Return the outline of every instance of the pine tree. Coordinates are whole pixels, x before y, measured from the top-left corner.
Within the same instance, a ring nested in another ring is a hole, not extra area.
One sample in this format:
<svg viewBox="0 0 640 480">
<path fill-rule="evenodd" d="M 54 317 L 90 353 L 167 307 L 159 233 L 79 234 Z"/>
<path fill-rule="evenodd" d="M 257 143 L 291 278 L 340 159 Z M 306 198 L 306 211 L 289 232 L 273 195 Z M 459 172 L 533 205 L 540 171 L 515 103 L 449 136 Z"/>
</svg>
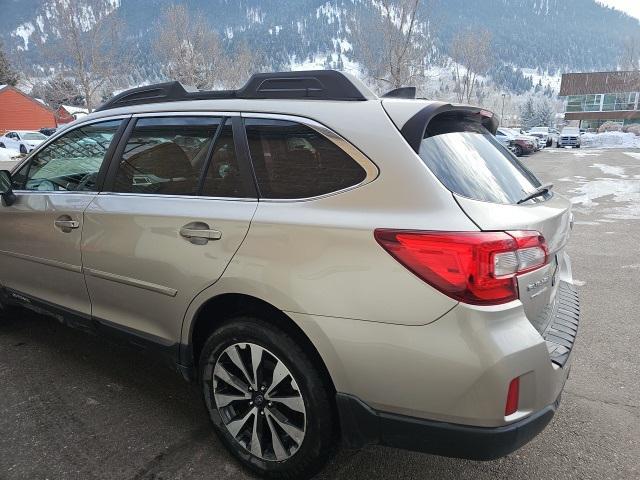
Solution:
<svg viewBox="0 0 640 480">
<path fill-rule="evenodd" d="M 551 126 L 553 122 L 553 118 L 555 113 L 554 109 L 551 103 L 547 97 L 542 96 L 537 100 L 535 107 L 537 120 L 537 124 L 541 126 Z"/>
<path fill-rule="evenodd" d="M 4 51 L 2 44 L 0 42 L 0 85 L 8 85 L 15 86 L 19 80 L 19 76 L 17 72 L 12 68 L 8 59 Z"/>
<path fill-rule="evenodd" d="M 537 122 L 536 108 L 533 97 L 529 96 L 524 103 L 520 106 L 520 114 L 522 125 L 527 128 L 530 128 L 536 126 Z"/>
</svg>

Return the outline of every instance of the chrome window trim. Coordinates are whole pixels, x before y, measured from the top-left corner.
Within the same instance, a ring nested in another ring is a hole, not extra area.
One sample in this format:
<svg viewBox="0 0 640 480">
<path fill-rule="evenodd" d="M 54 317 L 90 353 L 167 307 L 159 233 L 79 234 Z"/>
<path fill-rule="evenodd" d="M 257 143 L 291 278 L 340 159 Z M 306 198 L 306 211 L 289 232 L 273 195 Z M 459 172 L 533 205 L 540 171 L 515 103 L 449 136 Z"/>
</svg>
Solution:
<svg viewBox="0 0 640 480">
<path fill-rule="evenodd" d="M 240 112 L 215 111 L 162 111 L 154 112 L 136 113 L 131 116 L 134 118 L 161 117 L 209 117 L 213 118 L 232 117 L 240 116 Z"/>
<path fill-rule="evenodd" d="M 80 195 L 95 196 L 100 192 L 94 191 L 75 191 L 71 190 L 53 191 L 24 190 L 12 190 L 17 194 L 28 194 L 47 195 L 58 194 L 67 195 L 71 194 Z"/>
<path fill-rule="evenodd" d="M 45 148 L 57 139 L 78 128 L 92 124 L 106 122 L 114 120 L 119 120 L 131 118 L 132 114 L 120 114 L 111 116 L 91 119 L 80 121 L 80 123 L 75 124 L 70 124 L 71 126 L 58 131 L 52 135 L 46 140 L 29 152 L 26 157 L 11 170 L 12 174 L 17 171 L 30 160 L 32 156 L 37 154 L 41 150 Z"/>
<path fill-rule="evenodd" d="M 257 202 L 259 198 L 251 197 L 215 197 L 200 195 L 179 195 L 173 194 L 169 195 L 161 194 L 155 194 L 127 192 L 100 192 L 97 194 L 101 197 L 106 196 L 126 196 L 141 197 L 164 198 L 184 199 L 199 200 L 203 200 L 207 201 L 211 200 L 234 201 L 253 202 Z"/>
<path fill-rule="evenodd" d="M 281 120 L 295 122 L 307 126 L 332 142 L 365 170 L 365 178 L 360 183 L 338 190 L 324 194 L 310 197 L 292 198 L 279 199 L 277 198 L 260 198 L 259 202 L 282 203 L 290 203 L 311 201 L 329 197 L 353 190 L 370 183 L 378 177 L 380 171 L 377 165 L 356 147 L 339 134 L 319 122 L 306 117 L 285 114 L 265 113 L 242 112 L 241 118 L 252 119 L 252 118 Z"/>
</svg>

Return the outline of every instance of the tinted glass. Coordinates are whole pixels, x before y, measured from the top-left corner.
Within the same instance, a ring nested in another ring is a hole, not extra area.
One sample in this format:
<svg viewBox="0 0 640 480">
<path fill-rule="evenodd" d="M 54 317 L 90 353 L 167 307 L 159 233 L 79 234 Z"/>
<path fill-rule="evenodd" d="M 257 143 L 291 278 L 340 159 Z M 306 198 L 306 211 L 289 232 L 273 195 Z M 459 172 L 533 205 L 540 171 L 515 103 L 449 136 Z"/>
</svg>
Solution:
<svg viewBox="0 0 640 480">
<path fill-rule="evenodd" d="M 256 174 L 261 196 L 268 198 L 307 198 L 334 192 L 358 184 L 366 178 L 366 172 L 362 167 L 332 142 L 314 130 L 298 123 L 280 120 L 260 119 L 247 119 L 245 123 L 251 156 Z"/>
<path fill-rule="evenodd" d="M 67 133 L 47 146 L 35 156 L 14 175 L 14 188 L 41 191 L 95 191 L 98 173 L 103 162 L 107 151 L 121 123 L 121 120 L 110 121 L 97 123 L 77 128 Z"/>
<path fill-rule="evenodd" d="M 513 204 L 540 186 L 540 181 L 511 154 L 482 126 L 466 131 L 459 131 L 440 134 L 423 139 L 419 154 L 426 165 L 449 190 L 465 197 L 483 201 L 506 204 Z"/>
<path fill-rule="evenodd" d="M 221 118 L 199 117 L 167 117 L 163 118 L 148 118 L 138 119 L 122 154 L 114 184 L 114 192 L 177 195 L 196 195 L 200 176 L 208 155 L 210 144 L 221 122 Z"/>
<path fill-rule="evenodd" d="M 223 126 L 215 144 L 210 164 L 208 166 L 201 194 L 205 196 L 216 197 L 244 197 L 245 193 L 239 168 L 233 138 L 232 128 L 229 119 Z"/>
<path fill-rule="evenodd" d="M 48 137 L 40 133 L 34 133 L 36 132 L 32 133 L 27 133 L 23 134 L 23 139 L 26 140 L 44 140 Z"/>
</svg>

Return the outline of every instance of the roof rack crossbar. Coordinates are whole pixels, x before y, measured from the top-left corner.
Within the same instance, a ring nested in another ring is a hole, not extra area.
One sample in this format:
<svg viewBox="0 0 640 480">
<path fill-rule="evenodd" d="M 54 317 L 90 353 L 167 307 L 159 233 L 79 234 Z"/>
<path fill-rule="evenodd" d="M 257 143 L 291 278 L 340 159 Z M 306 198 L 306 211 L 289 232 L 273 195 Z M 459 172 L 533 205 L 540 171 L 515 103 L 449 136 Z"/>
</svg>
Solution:
<svg viewBox="0 0 640 480">
<path fill-rule="evenodd" d="M 204 91 L 192 90 L 176 81 L 139 87 L 125 91 L 115 96 L 96 109 L 100 111 L 134 105 L 191 100 L 224 99 L 304 99 L 354 101 L 366 100 L 367 96 L 353 79 L 341 72 L 330 70 L 282 72 L 253 74 L 245 86 L 237 90 Z"/>
</svg>

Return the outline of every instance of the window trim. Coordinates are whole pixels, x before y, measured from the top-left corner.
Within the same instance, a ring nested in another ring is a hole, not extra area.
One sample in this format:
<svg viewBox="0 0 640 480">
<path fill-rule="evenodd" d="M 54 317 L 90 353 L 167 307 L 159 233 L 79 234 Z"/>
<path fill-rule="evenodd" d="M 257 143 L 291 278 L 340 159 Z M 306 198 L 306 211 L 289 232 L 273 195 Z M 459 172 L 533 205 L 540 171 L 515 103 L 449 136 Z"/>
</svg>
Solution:
<svg viewBox="0 0 640 480">
<path fill-rule="evenodd" d="M 206 111 L 159 111 L 136 114 L 132 114 L 126 129 L 120 138 L 111 158 L 105 180 L 98 195 L 175 198 L 235 201 L 258 201 L 257 184 L 254 179 L 250 160 L 241 145 L 243 140 L 238 136 L 235 125 L 240 119 L 240 112 Z M 204 163 L 207 168 L 199 173 L 198 188 L 196 195 L 170 195 L 153 193 L 117 192 L 113 191 L 119 165 L 119 160 L 139 119 L 148 118 L 166 118 L 169 117 L 197 117 L 220 118 L 221 123 L 214 135 L 214 141 L 221 132 L 221 127 L 230 121 L 233 129 L 234 143 L 242 180 L 248 195 L 241 197 L 217 197 L 201 195 L 201 187 L 204 181 L 203 173 L 207 171 L 212 160 L 214 144 L 211 145 Z"/>
<path fill-rule="evenodd" d="M 116 120 L 121 120 L 121 124 L 117 129 L 107 150 L 96 179 L 96 186 L 95 190 L 89 191 L 43 191 L 20 189 L 13 190 L 17 193 L 24 194 L 36 193 L 49 195 L 56 194 L 90 194 L 94 195 L 100 192 L 104 186 L 109 166 L 111 165 L 114 152 L 122 136 L 125 132 L 131 116 L 129 113 L 124 115 L 116 115 L 83 121 L 71 127 L 58 131 L 31 151 L 22 162 L 18 163 L 11 171 L 12 176 L 22 168 L 43 150 L 60 138 L 78 129 L 97 123 L 103 123 Z"/>
<path fill-rule="evenodd" d="M 301 124 L 310 128 L 334 144 L 348 156 L 365 170 L 365 178 L 357 184 L 338 190 L 324 194 L 310 197 L 292 198 L 267 198 L 259 197 L 259 202 L 280 203 L 288 203 L 312 201 L 340 194 L 358 188 L 374 181 L 379 175 L 379 167 L 371 160 L 364 153 L 343 137 L 318 121 L 309 118 L 292 115 L 252 112 L 242 112 L 241 115 L 243 121 L 242 128 L 244 141 L 246 144 L 247 154 L 250 158 L 246 129 L 244 126 L 244 119 L 265 119 L 280 120 L 294 122 Z M 257 180 L 253 166 L 253 162 L 251 159 L 251 166 L 257 189 Z"/>
</svg>

